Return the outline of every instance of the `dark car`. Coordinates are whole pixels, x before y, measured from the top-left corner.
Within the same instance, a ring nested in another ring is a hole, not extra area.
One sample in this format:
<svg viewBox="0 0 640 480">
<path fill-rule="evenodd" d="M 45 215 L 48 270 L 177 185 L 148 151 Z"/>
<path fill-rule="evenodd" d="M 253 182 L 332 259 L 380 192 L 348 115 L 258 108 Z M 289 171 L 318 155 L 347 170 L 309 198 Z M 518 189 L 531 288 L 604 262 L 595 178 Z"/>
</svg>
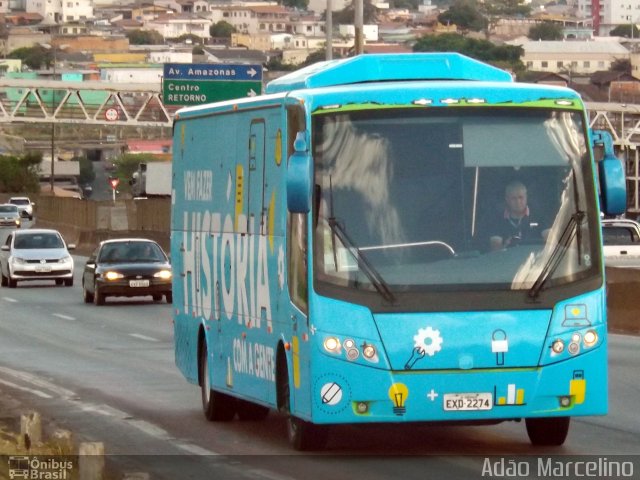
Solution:
<svg viewBox="0 0 640 480">
<path fill-rule="evenodd" d="M 104 305 L 106 297 L 113 296 L 135 297 L 140 296 L 152 296 L 154 301 L 160 301 L 164 295 L 167 303 L 172 303 L 172 273 L 169 259 L 159 244 L 149 239 L 137 238 L 128 238 L 102 241 L 88 259 L 85 265 L 82 278 L 83 296 L 85 303 L 92 302 L 97 305 Z"/>
</svg>

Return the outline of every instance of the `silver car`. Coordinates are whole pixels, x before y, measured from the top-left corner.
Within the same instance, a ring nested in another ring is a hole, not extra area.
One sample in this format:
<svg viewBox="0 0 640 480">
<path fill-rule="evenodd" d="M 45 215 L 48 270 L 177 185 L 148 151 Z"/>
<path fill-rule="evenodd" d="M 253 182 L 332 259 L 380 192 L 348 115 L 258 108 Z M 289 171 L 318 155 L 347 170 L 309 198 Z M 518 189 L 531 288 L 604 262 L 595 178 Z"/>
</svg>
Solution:
<svg viewBox="0 0 640 480">
<path fill-rule="evenodd" d="M 31 201 L 29 197 L 11 197 L 7 203 L 13 204 L 17 206 L 21 216 L 26 217 L 30 220 L 33 220 L 33 207 L 35 204 Z"/>
<path fill-rule="evenodd" d="M 13 204 L 0 204 L 0 227 L 21 228 L 21 218 L 19 210 L 17 206 Z"/>
<path fill-rule="evenodd" d="M 52 229 L 31 229 L 27 230 L 16 230 L 9 234 L 6 241 L 0 248 L 0 275 L 1 285 L 15 288 L 18 281 L 47 280 L 55 280 L 57 285 L 65 284 L 67 286 L 73 286 L 74 260 L 68 251 L 75 248 L 74 244 L 67 245 L 59 232 Z"/>
</svg>

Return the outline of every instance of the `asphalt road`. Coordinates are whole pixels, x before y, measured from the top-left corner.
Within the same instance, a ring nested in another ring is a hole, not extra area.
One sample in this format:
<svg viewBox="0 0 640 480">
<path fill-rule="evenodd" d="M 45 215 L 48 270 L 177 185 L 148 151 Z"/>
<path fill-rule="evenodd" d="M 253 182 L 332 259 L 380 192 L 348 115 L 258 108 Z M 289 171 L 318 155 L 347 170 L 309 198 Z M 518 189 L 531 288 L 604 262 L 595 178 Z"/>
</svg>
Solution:
<svg viewBox="0 0 640 480">
<path fill-rule="evenodd" d="M 103 307 L 83 304 L 79 275 L 77 271 L 74 287 L 55 286 L 53 282 L 21 283 L 16 289 L 0 288 L 0 390 L 62 427 L 72 430 L 77 440 L 104 441 L 110 462 L 123 471 L 150 471 L 153 478 L 262 478 L 279 479 L 296 478 L 365 479 L 416 478 L 481 478 L 487 456 L 513 456 L 588 455 L 611 456 L 640 454 L 640 417 L 636 414 L 640 393 L 640 337 L 610 335 L 610 414 L 604 417 L 574 418 L 568 440 L 563 447 L 535 449 L 529 443 L 523 423 L 510 422 L 494 426 L 453 427 L 449 426 L 386 426 L 374 428 L 335 427 L 326 451 L 315 455 L 298 455 L 287 444 L 284 418 L 275 412 L 262 422 L 208 423 L 202 415 L 198 388 L 186 382 L 174 365 L 171 305 L 152 302 L 151 297 L 112 299 Z M 85 259 L 76 256 L 78 271 Z M 635 475 L 640 475 L 640 467 L 636 458 Z"/>
</svg>

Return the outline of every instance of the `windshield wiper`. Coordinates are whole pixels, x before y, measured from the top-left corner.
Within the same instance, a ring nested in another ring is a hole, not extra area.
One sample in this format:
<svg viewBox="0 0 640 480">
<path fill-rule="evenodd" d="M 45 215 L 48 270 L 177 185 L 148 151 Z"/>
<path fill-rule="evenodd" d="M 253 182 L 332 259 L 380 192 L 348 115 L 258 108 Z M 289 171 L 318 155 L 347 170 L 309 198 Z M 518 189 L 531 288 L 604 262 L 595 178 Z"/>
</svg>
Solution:
<svg viewBox="0 0 640 480">
<path fill-rule="evenodd" d="M 585 212 L 578 209 L 571 216 L 564 229 L 558 242 L 555 246 L 545 265 L 544 265 L 540 274 L 529 291 L 528 294 L 531 299 L 535 300 L 544 286 L 547 280 L 556 269 L 564 256 L 569 246 L 573 240 L 575 238 L 585 217 Z M 578 236 L 579 240 L 581 240 L 581 235 Z"/>
<path fill-rule="evenodd" d="M 386 300 L 391 303 L 395 302 L 395 298 L 388 285 L 379 273 L 369 262 L 347 234 L 345 230 L 332 215 L 328 220 L 328 224 L 333 234 L 338 237 L 341 243 L 346 246 L 348 251 L 352 254 L 358 264 L 358 268 L 364 272 L 380 295 Z"/>
</svg>

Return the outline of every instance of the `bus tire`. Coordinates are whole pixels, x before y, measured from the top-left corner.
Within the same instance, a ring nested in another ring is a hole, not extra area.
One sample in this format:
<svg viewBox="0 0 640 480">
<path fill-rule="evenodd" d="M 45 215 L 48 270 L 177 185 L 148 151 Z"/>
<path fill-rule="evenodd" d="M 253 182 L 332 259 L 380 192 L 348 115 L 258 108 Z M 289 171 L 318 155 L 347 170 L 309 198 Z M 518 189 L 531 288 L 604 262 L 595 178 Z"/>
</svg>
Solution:
<svg viewBox="0 0 640 480">
<path fill-rule="evenodd" d="M 239 420 L 244 421 L 261 421 L 266 419 L 269 413 L 270 409 L 267 407 L 248 401 L 244 400 L 236 399 L 236 408 Z"/>
<path fill-rule="evenodd" d="M 278 395 L 281 409 L 287 416 L 287 432 L 289 442 L 294 449 L 300 451 L 305 451 L 322 450 L 326 445 L 328 438 L 328 426 L 316 425 L 301 419 L 291 414 L 290 391 L 290 382 L 286 362 L 286 358 L 284 354 L 278 355 L 278 363 L 276 369 L 278 373 Z"/>
<path fill-rule="evenodd" d="M 206 342 L 202 339 L 202 345 L 200 352 L 199 371 L 203 412 L 208 421 L 221 422 L 231 421 L 235 415 L 236 411 L 236 399 L 223 393 L 214 391 L 210 384 L 208 356 Z"/>
<path fill-rule="evenodd" d="M 528 435 L 530 440 L 533 445 L 544 446 L 559 446 L 563 444 L 568 434 L 570 423 L 570 417 L 550 417 L 546 418 L 526 418 L 525 422 Z"/>
</svg>

